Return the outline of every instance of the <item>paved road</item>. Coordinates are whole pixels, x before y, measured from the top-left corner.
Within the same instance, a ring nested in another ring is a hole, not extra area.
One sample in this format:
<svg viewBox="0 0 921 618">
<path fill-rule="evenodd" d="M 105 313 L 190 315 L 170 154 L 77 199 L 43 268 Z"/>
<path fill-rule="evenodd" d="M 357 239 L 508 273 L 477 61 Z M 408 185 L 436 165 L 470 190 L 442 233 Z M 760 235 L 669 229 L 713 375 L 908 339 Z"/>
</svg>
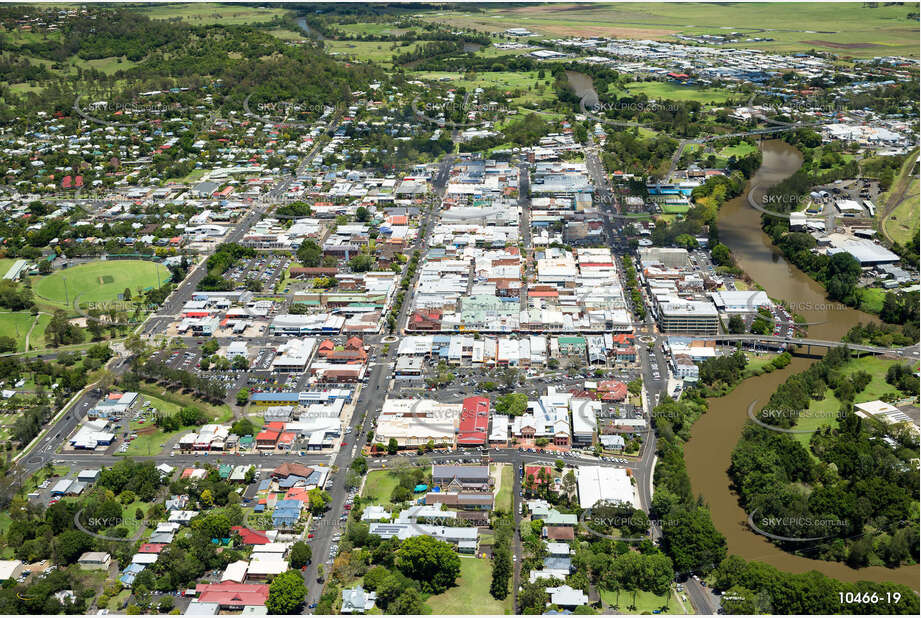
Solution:
<svg viewBox="0 0 921 618">
<path fill-rule="evenodd" d="M 687 580 L 685 587 L 696 614 L 701 615 L 710 615 L 718 613 L 716 609 L 718 605 L 715 603 L 711 593 L 704 587 L 700 584 L 698 580 L 692 577 Z"/>
</svg>

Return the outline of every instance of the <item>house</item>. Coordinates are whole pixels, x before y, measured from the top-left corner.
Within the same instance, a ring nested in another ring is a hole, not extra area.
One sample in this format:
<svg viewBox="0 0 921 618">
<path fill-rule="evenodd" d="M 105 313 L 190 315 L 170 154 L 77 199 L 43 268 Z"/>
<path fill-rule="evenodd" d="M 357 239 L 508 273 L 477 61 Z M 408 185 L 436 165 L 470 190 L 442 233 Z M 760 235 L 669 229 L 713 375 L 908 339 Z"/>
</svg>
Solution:
<svg viewBox="0 0 921 618">
<path fill-rule="evenodd" d="M 555 587 L 549 587 L 545 590 L 550 596 L 550 603 L 564 609 L 574 610 L 577 606 L 588 604 L 588 596 L 580 590 L 572 588 L 566 585 Z"/>
<path fill-rule="evenodd" d="M 364 510 L 361 517 L 361 521 L 371 521 L 378 522 L 384 520 L 389 520 L 391 515 L 384 507 L 377 505 L 368 505 Z"/>
<path fill-rule="evenodd" d="M 488 466 L 442 465 L 432 464 L 432 478 L 433 484 L 440 487 L 441 491 L 488 491 L 491 484 Z"/>
<path fill-rule="evenodd" d="M 240 535 L 242 543 L 245 545 L 264 545 L 269 543 L 270 541 L 266 532 L 254 530 L 243 526 L 232 526 L 231 531 Z"/>
<path fill-rule="evenodd" d="M 198 584 L 195 589 L 198 595 L 198 603 L 217 603 L 221 610 L 242 610 L 248 606 L 264 606 L 268 596 L 269 590 L 269 584 L 243 584 L 231 582 L 223 582 L 214 584 Z"/>
<path fill-rule="evenodd" d="M 293 475 L 294 476 L 302 477 L 306 479 L 314 472 L 313 468 L 294 462 L 286 462 L 275 468 L 272 473 L 272 477 L 278 479 L 286 478 Z"/>
<path fill-rule="evenodd" d="M 374 606 L 377 596 L 377 592 L 366 592 L 360 584 L 354 588 L 342 590 L 342 603 L 340 611 L 343 614 L 363 614 L 371 610 Z"/>
<path fill-rule="evenodd" d="M 272 517 L 274 527 L 281 530 L 288 530 L 292 529 L 299 519 L 303 505 L 302 501 L 290 499 L 287 499 L 277 502 Z"/>
</svg>

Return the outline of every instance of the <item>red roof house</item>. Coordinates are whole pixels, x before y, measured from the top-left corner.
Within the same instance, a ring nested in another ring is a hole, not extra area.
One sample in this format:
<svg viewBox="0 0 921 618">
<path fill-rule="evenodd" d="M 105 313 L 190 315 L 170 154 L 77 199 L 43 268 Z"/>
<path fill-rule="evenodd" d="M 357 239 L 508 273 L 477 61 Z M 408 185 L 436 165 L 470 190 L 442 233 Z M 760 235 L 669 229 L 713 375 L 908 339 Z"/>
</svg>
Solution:
<svg viewBox="0 0 921 618">
<path fill-rule="evenodd" d="M 269 540 L 264 531 L 253 530 L 243 526 L 233 526 L 231 530 L 238 533 L 245 545 L 263 545 L 269 543 Z"/>
<path fill-rule="evenodd" d="M 214 584 L 198 584 L 195 589 L 198 594 L 198 603 L 217 603 L 220 609 L 227 610 L 240 610 L 247 606 L 264 606 L 269 593 L 269 584 L 241 584 L 229 582 Z"/>
</svg>

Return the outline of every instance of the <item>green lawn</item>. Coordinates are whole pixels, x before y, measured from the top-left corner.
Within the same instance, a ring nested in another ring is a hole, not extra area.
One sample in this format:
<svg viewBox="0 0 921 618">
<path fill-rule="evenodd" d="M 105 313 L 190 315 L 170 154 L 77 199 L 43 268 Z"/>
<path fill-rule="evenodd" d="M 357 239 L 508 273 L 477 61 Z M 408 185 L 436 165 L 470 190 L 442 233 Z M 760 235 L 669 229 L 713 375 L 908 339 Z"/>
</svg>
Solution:
<svg viewBox="0 0 921 618">
<path fill-rule="evenodd" d="M 420 43 L 414 42 L 407 46 L 398 46 L 392 50 L 394 42 L 378 41 L 326 40 L 324 49 L 329 53 L 333 53 L 340 57 L 354 58 L 359 61 L 371 61 L 381 63 L 390 63 L 393 56 L 413 51 Z"/>
<path fill-rule="evenodd" d="M 872 379 L 865 389 L 855 396 L 855 403 L 860 403 L 877 400 L 884 394 L 897 391 L 894 387 L 885 382 L 885 378 L 888 368 L 900 361 L 870 356 L 851 360 L 839 369 L 843 374 L 848 375 L 861 370 L 870 374 Z M 800 430 L 815 430 L 824 425 L 838 426 L 836 417 L 841 405 L 831 389 L 826 389 L 824 399 L 817 401 L 812 399 L 808 412 L 798 418 L 797 422 L 793 429 Z M 808 448 L 812 433 L 790 434 L 804 446 Z"/>
<path fill-rule="evenodd" d="M 894 241 L 903 244 L 909 242 L 919 228 L 919 205 L 921 201 L 919 197 L 919 178 L 910 176 L 918 156 L 917 148 L 909 153 L 898 174 L 888 191 L 879 197 L 876 203 L 878 208 L 878 217 L 882 216 L 884 211 L 893 195 L 903 195 L 902 201 L 895 207 L 890 215 L 882 223 L 883 233 Z M 907 184 L 907 188 L 903 193 L 903 189 Z"/>
<path fill-rule="evenodd" d="M 763 373 L 765 366 L 770 364 L 776 357 L 776 354 L 762 354 L 758 355 L 747 353 L 748 363 L 743 373 L 745 378 L 762 374 Z"/>
<path fill-rule="evenodd" d="M 477 87 L 486 88 L 492 87 L 509 90 L 521 89 L 525 90 L 530 86 L 537 84 L 537 71 L 506 72 L 481 72 L 473 74 L 466 74 L 458 72 L 430 71 L 418 71 L 410 74 L 411 78 L 422 80 L 437 80 L 448 77 L 450 81 L 443 82 L 447 87 L 452 88 L 462 86 L 468 89 L 472 89 Z M 528 99 L 533 101 L 535 97 L 531 94 Z"/>
<path fill-rule="evenodd" d="M 6 274 L 9 270 L 18 260 L 18 258 L 0 258 L 0 277 Z"/>
<path fill-rule="evenodd" d="M 397 486 L 399 482 L 398 477 L 391 475 L 387 470 L 375 470 L 368 472 L 362 494 L 362 498 L 369 499 L 375 504 L 383 506 L 390 506 L 390 497 L 393 491 Z"/>
<path fill-rule="evenodd" d="M 223 404 L 216 406 L 197 399 L 189 395 L 166 389 L 145 382 L 138 391 L 151 401 L 158 400 L 172 404 L 178 407 L 195 407 L 201 409 L 217 423 L 225 423 L 230 421 L 234 415 L 228 404 Z"/>
<path fill-rule="evenodd" d="M 177 435 L 188 432 L 192 428 L 184 428 L 174 432 L 164 432 L 160 427 L 151 432 L 139 433 L 137 438 L 130 443 L 125 455 L 129 456 L 142 455 L 140 456 L 156 455 L 160 453 L 166 440 Z M 178 412 L 181 406 L 177 404 L 145 394 L 143 398 L 153 404 L 155 408 L 164 414 L 170 415 Z M 152 420 L 145 420 L 144 424 L 134 420 L 130 422 L 130 430 L 138 432 L 154 427 Z"/>
<path fill-rule="evenodd" d="M 727 159 L 733 156 L 737 158 L 743 157 L 758 150 L 757 146 L 755 146 L 747 142 L 741 142 L 734 146 L 728 146 L 719 151 L 718 157 Z"/>
<path fill-rule="evenodd" d="M 910 241 L 919 230 L 919 219 L 921 215 L 918 208 L 921 203 L 921 196 L 919 196 L 919 180 L 916 178 L 911 181 L 903 199 L 884 223 L 886 233 L 891 239 L 904 245 Z"/>
<path fill-rule="evenodd" d="M 495 501 L 495 508 L 503 510 L 508 513 L 512 513 L 513 503 L 513 498 L 512 494 L 513 484 L 513 467 L 509 465 L 500 465 L 499 489 Z"/>
<path fill-rule="evenodd" d="M 613 608 L 619 599 L 619 606 L 618 613 L 641 614 L 650 614 L 655 610 L 663 610 L 659 613 L 676 614 L 683 614 L 681 606 L 672 594 L 667 609 L 665 609 L 666 601 L 666 595 L 658 595 L 645 591 L 637 591 L 635 598 L 635 609 L 632 607 L 634 603 L 634 592 L 621 590 L 619 594 L 615 591 L 599 589 L 602 599 Z"/>
<path fill-rule="evenodd" d="M 509 594 L 505 600 L 501 601 L 495 599 L 488 593 L 492 577 L 492 568 L 491 561 L 467 556 L 461 556 L 461 570 L 456 586 L 441 594 L 429 597 L 425 602 L 433 614 L 444 615 L 450 614 L 465 615 L 500 615 L 513 613 L 513 594 Z"/>
<path fill-rule="evenodd" d="M 51 275 L 33 277 L 33 290 L 38 298 L 54 306 L 69 309 L 77 296 L 80 303 L 117 301 L 127 287 L 134 296 L 140 291 L 161 285 L 169 280 L 170 272 L 164 265 L 144 260 L 112 260 L 91 262 L 56 271 Z"/>
<path fill-rule="evenodd" d="M 75 55 L 69 58 L 68 61 L 72 66 L 87 69 L 93 69 L 111 75 L 119 71 L 126 71 L 137 66 L 137 62 L 128 60 L 126 56 L 116 57 L 111 57 L 89 60 L 84 60 Z"/>
<path fill-rule="evenodd" d="M 880 288 L 866 288 L 862 290 L 862 295 L 860 309 L 868 313 L 878 314 L 882 309 L 887 290 Z"/>
<path fill-rule="evenodd" d="M 16 350 L 18 353 L 24 351 L 25 339 L 27 334 L 35 321 L 35 317 L 25 310 L 18 312 L 8 312 L 0 313 L 0 334 L 11 337 L 16 340 L 17 345 Z M 34 332 L 30 343 L 43 341 L 41 339 L 36 339 Z"/>
<path fill-rule="evenodd" d="M 619 96 L 642 93 L 651 99 L 659 100 L 664 99 L 680 101 L 696 101 L 704 104 L 713 102 L 719 104 L 724 103 L 731 93 L 725 89 L 715 88 L 700 88 L 693 86 L 684 86 L 670 82 L 649 81 L 651 82 L 633 82 L 626 84 L 626 90 L 616 90 Z"/>
<path fill-rule="evenodd" d="M 209 3 L 180 4 L 175 3 L 153 5 L 137 9 L 152 19 L 170 19 L 179 18 L 193 25 L 208 25 L 212 24 L 231 25 L 239 25 L 270 22 L 274 17 L 281 17 L 288 11 L 284 9 L 256 7 L 252 6 Z"/>
<path fill-rule="evenodd" d="M 384 35 L 392 35 L 399 36 L 408 30 L 404 28 L 396 28 L 393 24 L 376 22 L 371 22 L 367 23 L 361 23 L 343 24 L 337 25 L 338 29 L 351 34 L 369 34 L 377 36 Z"/>
</svg>

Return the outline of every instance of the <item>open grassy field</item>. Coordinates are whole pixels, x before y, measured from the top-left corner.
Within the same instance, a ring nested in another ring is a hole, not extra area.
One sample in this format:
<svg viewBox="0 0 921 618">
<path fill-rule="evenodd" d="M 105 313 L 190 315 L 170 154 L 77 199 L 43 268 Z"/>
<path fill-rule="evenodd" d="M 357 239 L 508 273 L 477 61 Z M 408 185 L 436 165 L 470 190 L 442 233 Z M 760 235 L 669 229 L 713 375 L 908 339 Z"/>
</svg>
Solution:
<svg viewBox="0 0 921 618">
<path fill-rule="evenodd" d="M 737 158 L 746 156 L 758 150 L 757 146 L 755 146 L 747 142 L 741 142 L 734 146 L 729 146 L 725 147 L 719 151 L 718 156 L 722 158 L 727 158 L 734 156 Z"/>
<path fill-rule="evenodd" d="M 374 62 L 384 64 L 391 64 L 393 56 L 406 53 L 414 50 L 422 43 L 414 42 L 406 46 L 396 45 L 392 42 L 374 41 L 327 40 L 324 45 L 327 52 L 341 58 L 350 58 L 357 61 Z"/>
<path fill-rule="evenodd" d="M 25 351 L 25 339 L 36 318 L 26 311 L 18 312 L 6 312 L 0 313 L 0 334 L 11 337 L 16 340 L 17 344 L 16 352 L 21 352 Z M 30 341 L 31 346 L 35 347 L 43 342 L 43 337 L 37 336 L 33 331 L 33 336 Z"/>
<path fill-rule="evenodd" d="M 285 13 L 285 9 L 259 7 L 242 5 L 208 3 L 194 4 L 175 4 L 171 3 L 150 5 L 138 9 L 152 19 L 172 19 L 179 18 L 193 25 L 208 25 L 212 24 L 233 25 L 261 23 L 270 22 L 275 16 L 282 17 Z"/>
<path fill-rule="evenodd" d="M 388 23 L 369 22 L 367 23 L 362 23 L 342 24 L 337 26 L 338 29 L 353 35 L 360 35 L 369 34 L 377 36 L 387 36 L 391 35 L 398 36 L 403 34 L 408 30 L 404 28 L 398 28 L 393 25 Z"/>
<path fill-rule="evenodd" d="M 723 104 L 729 97 L 732 92 L 721 88 L 701 88 L 694 86 L 685 86 L 671 82 L 647 81 L 643 82 L 632 82 L 625 85 L 626 90 L 614 90 L 620 96 L 641 93 L 654 100 L 694 101 L 704 104 Z"/>
<path fill-rule="evenodd" d="M 411 74 L 413 78 L 423 80 L 439 80 L 447 77 L 451 82 L 444 82 L 452 87 L 458 87 L 462 86 L 468 89 L 493 87 L 507 90 L 526 89 L 537 85 L 537 71 L 509 72 L 489 72 L 471 73 L 428 71 L 418 71 Z"/>
<path fill-rule="evenodd" d="M 138 391 L 148 399 L 155 398 L 173 404 L 178 407 L 195 407 L 200 409 L 206 413 L 209 417 L 213 418 L 215 423 L 228 423 L 233 417 L 233 413 L 228 404 L 214 405 L 210 404 L 197 399 L 189 395 L 170 390 L 148 383 L 144 383 Z"/>
<path fill-rule="evenodd" d="M 306 39 L 308 37 L 302 32 L 298 32 L 291 30 L 279 28 L 281 29 L 270 30 L 269 33 L 276 37 L 285 41 L 302 40 Z"/>
<path fill-rule="evenodd" d="M 495 508 L 503 510 L 508 513 L 512 513 L 513 501 L 512 491 L 514 479 L 512 466 L 508 465 L 501 465 L 499 468 L 499 489 L 495 499 Z"/>
<path fill-rule="evenodd" d="M 362 497 L 370 500 L 375 504 L 383 506 L 390 506 L 390 496 L 399 483 L 398 477 L 391 475 L 387 470 L 373 470 L 368 473 L 362 493 Z"/>
<path fill-rule="evenodd" d="M 492 576 L 492 565 L 490 560 L 462 555 L 460 576 L 457 580 L 457 585 L 440 594 L 429 597 L 425 602 L 433 614 L 442 615 L 459 615 L 463 614 L 482 615 L 500 615 L 513 613 L 512 604 L 513 595 L 511 594 L 504 600 L 500 601 L 494 598 L 488 593 Z"/>
<path fill-rule="evenodd" d="M 72 56 L 68 61 L 72 66 L 87 69 L 94 69 L 105 73 L 111 75 L 119 71 L 129 70 L 139 63 L 128 60 L 126 56 L 118 57 L 111 57 L 89 60 L 83 60 L 76 56 Z"/>
<path fill-rule="evenodd" d="M 532 5 L 488 8 L 474 14 L 459 10 L 426 12 L 425 19 L 499 33 L 511 27 L 526 27 L 539 36 L 552 38 L 563 36 L 612 36 L 637 39 L 670 39 L 679 34 L 726 34 L 740 31 L 739 42 L 729 46 L 760 49 L 773 52 L 790 52 L 814 50 L 858 57 L 897 55 L 919 57 L 918 22 L 907 19 L 910 5 L 865 7 L 862 3 L 811 3 L 789 4 L 761 3 L 673 3 L 661 4 L 639 3 L 610 3 L 600 4 L 580 3 Z M 744 40 L 753 37 L 769 38 L 773 41 L 755 42 Z"/>
<path fill-rule="evenodd" d="M 666 595 L 658 595 L 645 591 L 637 591 L 634 598 L 634 592 L 622 590 L 619 594 L 615 591 L 599 589 L 600 595 L 604 602 L 613 607 L 619 602 L 619 611 L 632 614 L 650 614 L 656 610 L 666 614 L 684 614 L 681 604 L 671 595 L 666 609 Z M 635 609 L 633 606 L 635 601 Z"/>
<path fill-rule="evenodd" d="M 75 298 L 79 297 L 80 303 L 116 301 L 127 287 L 133 295 L 142 290 L 154 287 L 167 281 L 170 276 L 169 270 L 163 265 L 143 260 L 114 260 L 92 262 L 57 271 L 52 274 L 33 278 L 33 289 L 37 297 L 51 305 L 64 308 L 72 306 Z"/>
<path fill-rule="evenodd" d="M 902 199 L 882 223 L 882 231 L 890 240 L 904 244 L 910 241 L 919 228 L 919 218 L 921 214 L 919 207 L 920 200 L 919 195 L 919 180 L 917 176 L 912 176 L 918 155 L 917 148 L 908 155 L 890 189 L 878 199 L 877 204 L 879 211 L 877 217 L 883 217 L 891 199 Z"/>
<path fill-rule="evenodd" d="M 896 389 L 885 381 L 886 371 L 899 361 L 868 356 L 857 359 L 853 359 L 841 367 L 840 371 L 845 375 L 849 375 L 858 371 L 865 371 L 871 375 L 872 379 L 865 389 L 855 396 L 854 403 L 860 403 L 877 400 L 885 393 L 896 392 Z M 812 400 L 808 411 L 799 418 L 794 428 L 798 430 L 815 430 L 824 425 L 838 426 L 836 415 L 842 405 L 831 389 L 826 389 L 825 395 L 822 400 Z M 808 448 L 812 433 L 790 434 L 804 446 Z"/>
</svg>

